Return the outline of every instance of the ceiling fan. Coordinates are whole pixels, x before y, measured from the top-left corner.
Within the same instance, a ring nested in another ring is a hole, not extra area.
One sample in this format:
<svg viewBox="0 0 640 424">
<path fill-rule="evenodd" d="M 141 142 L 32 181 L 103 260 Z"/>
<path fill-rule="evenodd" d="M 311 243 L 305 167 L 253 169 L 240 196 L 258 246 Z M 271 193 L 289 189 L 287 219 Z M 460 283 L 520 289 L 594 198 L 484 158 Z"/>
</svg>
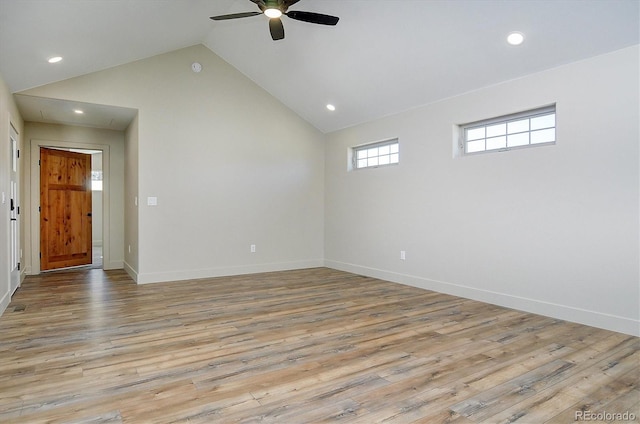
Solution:
<svg viewBox="0 0 640 424">
<path fill-rule="evenodd" d="M 215 16 L 209 18 L 216 21 L 241 18 L 255 16 L 263 14 L 269 17 L 269 29 L 273 40 L 280 40 L 284 38 L 284 27 L 280 18 L 283 14 L 292 19 L 310 23 L 326 25 L 336 25 L 339 19 L 338 17 L 311 12 L 299 11 L 288 11 L 288 8 L 301 0 L 249 0 L 257 5 L 260 11 L 238 13 Z"/>
</svg>

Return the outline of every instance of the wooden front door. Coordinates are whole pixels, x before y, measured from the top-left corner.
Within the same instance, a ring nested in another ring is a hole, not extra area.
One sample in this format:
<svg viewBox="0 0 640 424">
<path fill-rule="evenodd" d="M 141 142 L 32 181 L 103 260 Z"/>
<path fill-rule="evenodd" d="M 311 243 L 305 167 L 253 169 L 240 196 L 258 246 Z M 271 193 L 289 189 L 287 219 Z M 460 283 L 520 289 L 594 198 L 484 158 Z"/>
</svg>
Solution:
<svg viewBox="0 0 640 424">
<path fill-rule="evenodd" d="M 41 270 L 47 270 L 92 264 L 92 254 L 91 155 L 54 149 L 41 148 L 40 155 L 41 166 L 40 173 L 40 214 Z"/>
</svg>

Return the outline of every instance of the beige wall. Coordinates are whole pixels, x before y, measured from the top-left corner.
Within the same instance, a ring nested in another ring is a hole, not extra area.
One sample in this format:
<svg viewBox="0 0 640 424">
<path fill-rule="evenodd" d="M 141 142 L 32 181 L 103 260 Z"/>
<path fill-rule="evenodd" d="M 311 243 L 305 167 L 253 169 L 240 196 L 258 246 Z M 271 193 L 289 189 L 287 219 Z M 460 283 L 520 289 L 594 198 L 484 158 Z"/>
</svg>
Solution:
<svg viewBox="0 0 640 424">
<path fill-rule="evenodd" d="M 136 116 L 125 132 L 125 229 L 124 252 L 125 256 L 124 267 L 129 274 L 137 278 L 138 262 L 138 205 L 138 170 L 138 136 L 139 132 L 138 125 L 138 116 Z"/>
<path fill-rule="evenodd" d="M 639 238 L 639 50 L 637 46 L 504 83 L 324 136 L 203 46 L 196 46 L 31 90 L 26 94 L 137 108 L 140 114 L 125 133 L 124 181 L 124 266 L 140 283 L 323 265 L 632 334 L 638 334 L 640 253 Z M 557 103 L 557 145 L 467 157 L 455 156 L 455 125 L 550 104 Z M 347 172 L 347 151 L 351 146 L 393 137 L 401 139 L 401 162 L 399 166 Z M 194 60 L 202 63 L 204 71 L 196 75 L 189 67 Z M 158 206 L 147 206 L 147 197 L 158 197 Z M 405 250 L 408 258 L 401 262 L 398 251 Z M 257 244 L 257 253 L 249 253 L 249 244 Z"/>
<path fill-rule="evenodd" d="M 99 150 L 104 149 L 102 160 L 104 179 L 102 198 L 104 204 L 102 220 L 107 231 L 102 233 L 103 243 L 103 268 L 108 269 L 118 269 L 123 267 L 124 253 L 124 132 L 73 126 L 26 122 L 24 136 L 25 142 L 23 184 L 25 194 L 24 199 L 25 262 L 27 273 L 38 273 L 40 269 L 39 258 L 39 224 L 38 219 L 39 193 L 39 173 L 38 162 L 40 146 L 93 149 Z"/>
<path fill-rule="evenodd" d="M 198 45 L 92 74 L 30 90 L 24 94 L 138 108 L 137 190 L 129 187 L 125 205 L 128 218 L 135 216 L 131 209 L 137 207 L 137 243 L 133 234 L 127 234 L 127 264 L 127 268 L 140 283 L 315 266 L 323 265 L 324 136 L 317 130 L 202 45 Z M 191 64 L 197 60 L 204 66 L 201 73 L 192 73 Z M 148 197 L 158 198 L 158 206 L 147 206 Z M 250 253 L 250 244 L 258 246 L 256 253 Z M 136 165 L 133 161 L 126 166 L 134 172 Z M 126 227 L 135 232 L 135 222 Z M 139 203 L 135 206 L 134 201 L 136 190 Z"/>
<path fill-rule="evenodd" d="M 9 176 L 10 162 L 10 146 L 9 142 L 10 124 L 17 130 L 19 138 L 19 151 L 24 152 L 23 129 L 23 122 L 12 96 L 0 75 L 0 188 L 0 194 L 4 193 L 5 199 L 5 203 L 0 203 L 0 314 L 5 310 L 10 301 L 11 292 L 10 281 L 10 250 L 9 252 L 10 240 L 9 224 L 10 220 L 8 203 L 10 194 Z M 19 172 L 24 162 L 23 160 L 19 160 L 18 168 Z M 22 271 L 24 276 L 24 267 Z M 22 216 L 20 218 L 22 222 Z"/>
<path fill-rule="evenodd" d="M 639 50 L 637 46 L 518 79 L 331 134 L 326 148 L 326 262 L 328 266 L 570 320 L 637 335 L 640 327 L 639 249 Z M 457 125 L 557 103 L 557 145 L 461 157 L 454 157 L 454 130 Z M 347 172 L 347 151 L 351 146 L 399 136 L 401 163 L 397 166 Z M 406 251 L 406 260 L 400 260 L 400 250 Z"/>
</svg>

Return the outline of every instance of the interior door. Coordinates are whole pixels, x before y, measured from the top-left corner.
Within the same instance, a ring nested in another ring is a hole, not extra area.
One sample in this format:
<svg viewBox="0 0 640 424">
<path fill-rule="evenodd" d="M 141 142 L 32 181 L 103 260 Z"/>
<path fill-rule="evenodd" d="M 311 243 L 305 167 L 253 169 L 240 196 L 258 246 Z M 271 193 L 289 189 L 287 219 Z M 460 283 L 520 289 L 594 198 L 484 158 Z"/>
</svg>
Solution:
<svg viewBox="0 0 640 424">
<path fill-rule="evenodd" d="M 19 226 L 18 186 L 18 134 L 11 125 L 10 134 L 10 160 L 11 160 L 9 177 L 10 183 L 10 275 L 10 289 L 12 294 L 16 290 L 20 283 Z"/>
<path fill-rule="evenodd" d="M 41 270 L 47 270 L 92 264 L 92 254 L 91 155 L 55 149 L 41 148 L 40 153 L 41 168 L 40 173 L 40 215 Z"/>
</svg>

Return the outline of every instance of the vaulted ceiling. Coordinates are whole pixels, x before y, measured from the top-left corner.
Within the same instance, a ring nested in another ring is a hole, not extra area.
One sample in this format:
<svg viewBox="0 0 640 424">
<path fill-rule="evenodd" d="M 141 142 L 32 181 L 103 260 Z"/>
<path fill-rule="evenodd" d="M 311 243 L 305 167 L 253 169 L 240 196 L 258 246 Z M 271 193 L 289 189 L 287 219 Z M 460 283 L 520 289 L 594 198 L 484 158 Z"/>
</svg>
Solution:
<svg viewBox="0 0 640 424">
<path fill-rule="evenodd" d="M 247 0 L 0 0 L 0 73 L 13 93 L 200 43 L 205 45 L 323 132 L 329 132 L 536 72 L 640 43 L 640 2 L 636 0 L 301 0 L 290 8 L 338 16 L 340 20 L 336 27 L 310 24 L 283 17 L 286 37 L 280 41 L 271 40 L 266 16 L 258 16 L 226 21 L 211 21 L 210 16 L 258 10 L 255 4 Z M 526 41 L 520 46 L 510 46 L 505 39 L 511 31 L 523 32 Z M 47 63 L 48 57 L 62 55 L 63 61 L 55 65 Z M 335 105 L 333 113 L 325 108 L 328 102 Z M 26 114 L 28 100 L 21 102 Z"/>
</svg>

